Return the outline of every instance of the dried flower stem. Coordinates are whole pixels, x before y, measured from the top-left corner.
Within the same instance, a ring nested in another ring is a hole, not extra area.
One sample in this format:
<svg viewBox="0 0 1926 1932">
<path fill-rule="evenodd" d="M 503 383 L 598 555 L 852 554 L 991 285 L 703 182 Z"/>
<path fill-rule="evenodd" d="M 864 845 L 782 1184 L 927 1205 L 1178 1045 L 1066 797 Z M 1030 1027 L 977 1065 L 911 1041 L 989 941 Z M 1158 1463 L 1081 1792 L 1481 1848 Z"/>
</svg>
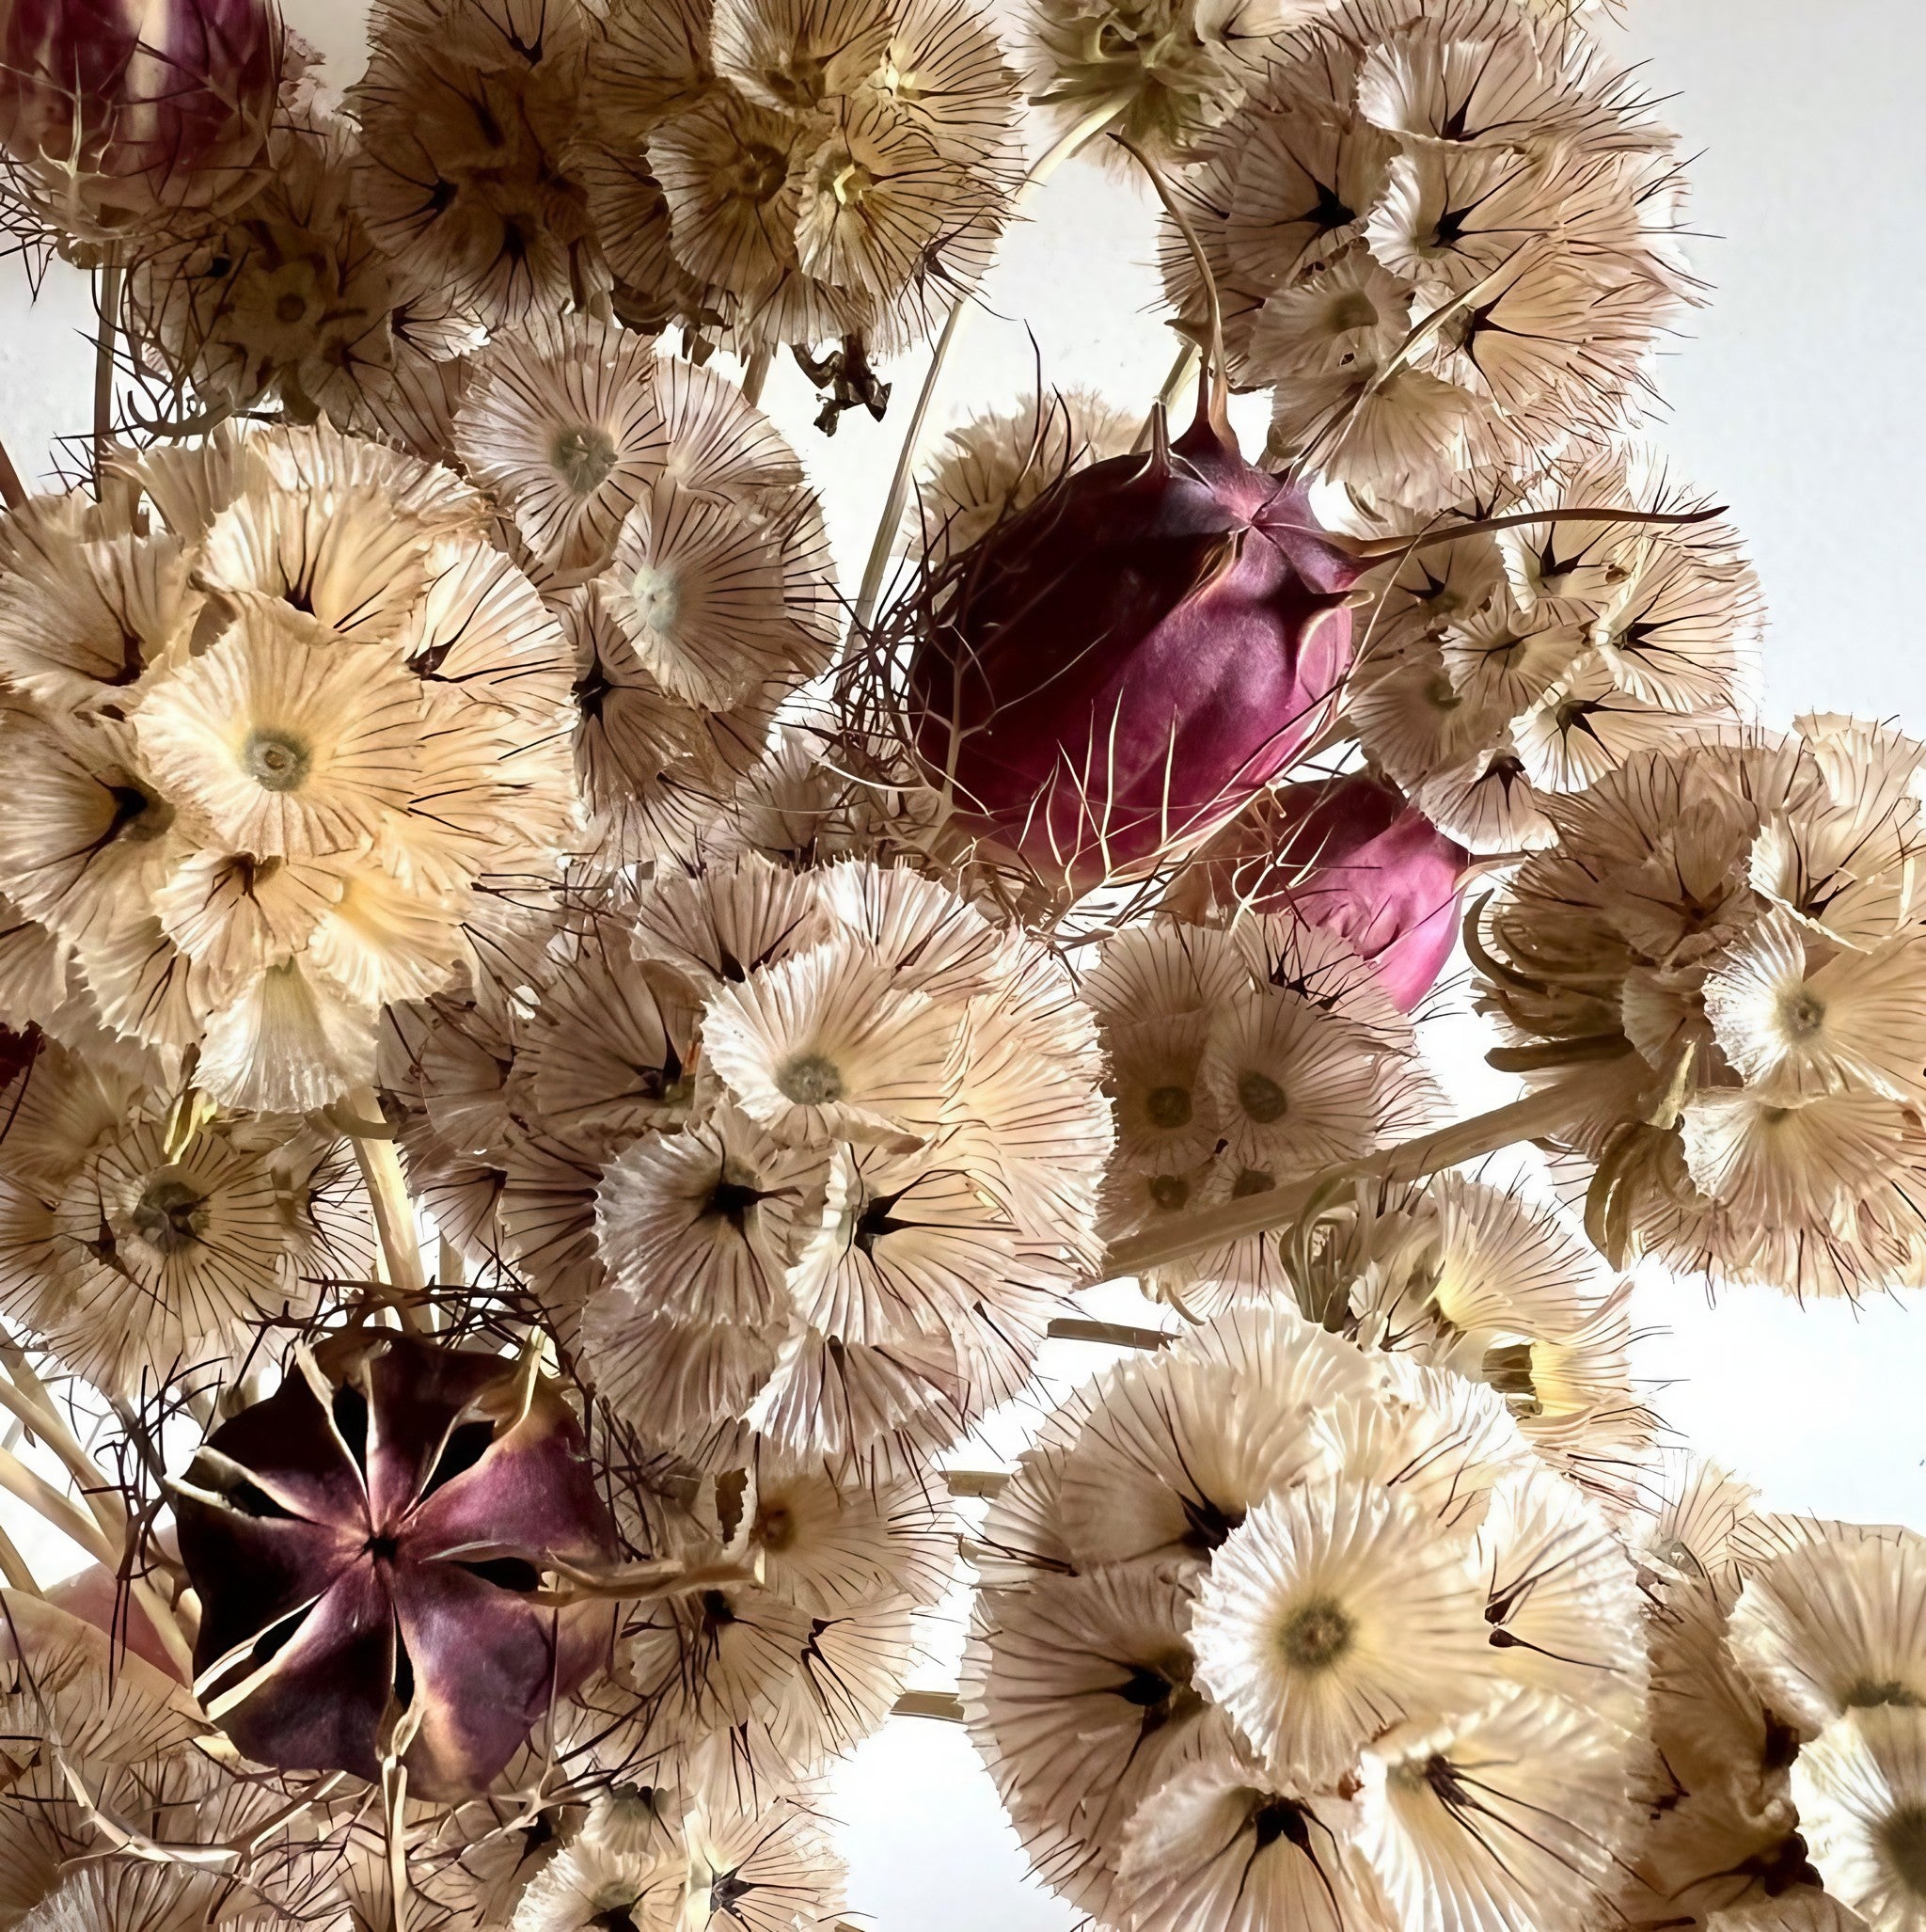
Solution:
<svg viewBox="0 0 1926 1932">
<path fill-rule="evenodd" d="M 759 404 L 774 357 L 774 347 L 765 344 L 752 352 L 745 368 L 740 387 L 744 399 L 753 404 Z"/>
<path fill-rule="evenodd" d="M 0 1575 L 9 1588 L 35 1595 L 43 1593 L 20 1550 L 4 1529 L 0 1528 Z"/>
<path fill-rule="evenodd" d="M 1290 1225 L 1315 1196 L 1336 1181 L 1376 1177 L 1393 1185 L 1414 1181 L 1522 1141 L 1539 1138 L 1570 1122 L 1585 1104 L 1587 1084 L 1581 1074 L 1499 1107 L 1352 1163 L 1328 1168 L 1288 1187 L 1239 1198 L 1169 1220 L 1153 1228 L 1113 1244 L 1105 1256 L 1103 1279 L 1129 1275 L 1222 1246 L 1230 1241 Z"/>
<path fill-rule="evenodd" d="M 392 1932 L 408 1932 L 407 1901 L 409 1891 L 405 1817 L 407 1773 L 406 1765 L 394 1761 L 383 1766 L 383 1817 L 390 1895 Z"/>
<path fill-rule="evenodd" d="M 1172 223 L 1176 227 L 1191 255 L 1206 296 L 1208 309 L 1206 357 L 1200 372 L 1200 384 L 1207 385 L 1200 402 L 1222 435 L 1226 430 L 1229 388 L 1225 360 L 1221 296 L 1210 262 L 1193 226 L 1174 193 L 1161 169 L 1129 135 L 1118 131 L 1112 135 L 1144 170 Z"/>
<path fill-rule="evenodd" d="M 57 1456 L 72 1476 L 80 1498 L 92 1515 L 103 1537 L 112 1541 L 124 1541 L 127 1520 L 100 1471 L 57 1417 L 28 1400 L 20 1389 L 0 1376 L 0 1405 L 11 1412 L 30 1433 L 39 1439 Z"/>
<path fill-rule="evenodd" d="M 116 1540 L 124 1539 L 128 1519 L 113 1486 L 60 1415 L 53 1398 L 32 1368 L 24 1351 L 9 1339 L 0 1338 L 0 1360 L 11 1381 L 0 1376 L 0 1401 L 56 1454 L 73 1477 L 77 1488 L 105 1535 Z"/>
<path fill-rule="evenodd" d="M 1189 384 L 1198 368 L 1200 351 L 1197 343 L 1187 340 L 1182 344 L 1158 393 L 1156 405 L 1146 416 L 1132 445 L 1132 453 L 1141 453 L 1150 448 L 1155 435 L 1155 425 L 1159 409 L 1168 417 L 1176 401 Z"/>
<path fill-rule="evenodd" d="M 907 1691 L 897 1699 L 892 1708 L 893 1715 L 924 1718 L 960 1724 L 965 1721 L 965 1710 L 960 1699 L 951 1692 L 932 1691 Z"/>
<path fill-rule="evenodd" d="M 4 443 L 0 443 L 0 498 L 8 509 L 20 509 L 28 499 L 28 492 Z"/>
<path fill-rule="evenodd" d="M 425 1291 L 426 1280 L 413 1209 L 393 1141 L 356 1134 L 350 1137 L 370 1198 L 387 1269 L 394 1305 L 404 1330 L 420 1332 L 419 1315 L 414 1304 Z M 380 1106 L 371 1090 L 363 1089 L 348 1097 L 346 1107 L 351 1114 L 372 1120 L 382 1119 Z"/>
<path fill-rule="evenodd" d="M 0 1486 L 33 1510 L 86 1551 L 89 1557 L 112 1570 L 118 1567 L 118 1554 L 88 1512 L 54 1487 L 8 1451 L 0 1449 Z"/>
<path fill-rule="evenodd" d="M 1085 1319 L 1055 1319 L 1048 1323 L 1047 1334 L 1050 1338 L 1079 1341 L 1146 1351 L 1159 1350 L 1177 1338 L 1174 1333 L 1155 1328 Z"/>
<path fill-rule="evenodd" d="M 945 1486 L 952 1498 L 989 1498 L 1001 1494 L 1011 1481 L 1011 1472 L 1003 1470 L 946 1469 L 941 1473 Z"/>
<path fill-rule="evenodd" d="M 101 272 L 98 289 L 99 315 L 93 403 L 93 451 L 97 493 L 113 438 L 113 395 L 115 366 L 116 319 L 121 298 L 123 271 L 118 256 L 110 256 Z"/>
<path fill-rule="evenodd" d="M 908 498 L 913 470 L 922 450 L 930 407 L 947 360 L 963 330 L 965 317 L 976 305 L 966 295 L 953 305 L 934 350 L 905 434 L 854 609 L 853 628 L 860 633 L 873 619 Z M 1102 131 L 1116 114 L 1115 103 L 1107 103 L 1075 124 L 1028 169 L 1013 198 L 1013 211 L 1021 209 L 1053 172 Z"/>
</svg>

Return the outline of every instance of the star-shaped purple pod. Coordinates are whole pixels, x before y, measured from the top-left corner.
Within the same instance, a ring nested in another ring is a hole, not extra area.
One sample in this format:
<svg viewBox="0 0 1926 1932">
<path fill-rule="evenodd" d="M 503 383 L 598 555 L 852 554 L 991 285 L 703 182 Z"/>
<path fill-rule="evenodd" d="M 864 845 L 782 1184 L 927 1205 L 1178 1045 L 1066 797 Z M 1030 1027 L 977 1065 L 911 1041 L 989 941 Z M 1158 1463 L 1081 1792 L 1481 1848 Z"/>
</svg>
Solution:
<svg viewBox="0 0 1926 1932">
<path fill-rule="evenodd" d="M 275 1393 L 220 1426 L 197 1453 L 175 1497 L 182 1555 L 203 1608 L 195 1658 L 197 1689 L 210 1712 L 249 1758 L 285 1769 L 341 1770 L 378 1779 L 385 1737 L 413 1734 L 403 1755 L 413 1793 L 442 1798 L 470 1795 L 491 1782 L 555 1700 L 568 1694 L 592 1668 L 608 1635 L 608 1609 L 589 1603 L 560 1609 L 535 1600 L 545 1567 L 606 1565 L 614 1549 L 612 1524 L 593 1484 L 579 1422 L 558 1390 L 522 1362 L 384 1333 L 340 1339 L 302 1359 Z"/>
</svg>

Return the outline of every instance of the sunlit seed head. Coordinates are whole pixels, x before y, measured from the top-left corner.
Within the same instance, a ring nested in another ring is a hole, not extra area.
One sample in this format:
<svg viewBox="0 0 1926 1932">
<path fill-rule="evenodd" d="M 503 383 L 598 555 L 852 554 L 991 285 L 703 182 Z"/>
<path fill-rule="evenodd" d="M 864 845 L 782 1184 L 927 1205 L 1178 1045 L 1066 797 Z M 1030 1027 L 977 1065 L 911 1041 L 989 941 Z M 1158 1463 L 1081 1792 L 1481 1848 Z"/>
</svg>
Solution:
<svg viewBox="0 0 1926 1932">
<path fill-rule="evenodd" d="M 1336 1665 L 1351 1650 L 1357 1631 L 1353 1618 L 1335 1601 L 1323 1598 L 1303 1604 L 1294 1609 L 1278 1631 L 1278 1651 L 1292 1669 L 1307 1672 L 1320 1672 Z"/>
</svg>

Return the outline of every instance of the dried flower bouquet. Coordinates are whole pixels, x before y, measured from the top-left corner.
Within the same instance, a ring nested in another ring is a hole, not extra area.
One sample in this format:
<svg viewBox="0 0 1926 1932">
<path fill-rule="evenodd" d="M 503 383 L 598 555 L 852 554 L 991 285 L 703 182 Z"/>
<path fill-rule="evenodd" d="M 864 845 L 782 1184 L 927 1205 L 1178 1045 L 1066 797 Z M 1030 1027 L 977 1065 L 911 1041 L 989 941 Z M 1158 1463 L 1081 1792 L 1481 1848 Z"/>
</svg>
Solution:
<svg viewBox="0 0 1926 1932">
<path fill-rule="evenodd" d="M 1657 347 L 1703 292 L 1686 258 L 1678 141 L 1565 0 L 1033 0 L 1005 19 L 969 0 L 378 0 L 365 72 L 340 94 L 266 0 L 6 0 L 0 7 L 0 205 L 25 272 L 57 256 L 94 277 L 96 419 L 38 494 L 0 457 L 0 1932 L 832 1932 L 845 1906 L 825 1780 L 895 1711 L 966 1724 L 1040 1880 L 1110 1932 L 1916 1932 L 1926 1924 L 1926 1546 L 1913 1531 L 1788 1517 L 1667 1441 L 1634 1373 L 1630 1270 L 1643 1257 L 1720 1282 L 1847 1298 L 1926 1279 L 1926 744 L 1851 718 L 1757 721 L 1759 588 L 1736 531 L 1642 436 Z M 1095 396 L 1066 368 L 934 437 L 947 359 L 1025 202 L 1078 155 L 1107 160 L 1156 198 L 1175 362 L 1161 396 Z M 869 554 L 840 582 L 810 464 L 758 406 L 781 355 L 896 457 Z M 1516 1101 L 1457 1119 L 1423 1049 L 1460 933 Z M 958 1687 L 910 1687 L 926 1634 L 971 1592 Z M 1052 1405 L 1038 1365 L 1052 1337 L 1108 1365 Z M 1128 1275 L 1145 1295 L 1138 1322 L 1095 1321 L 1080 1295 Z M 1502 1189 L 1470 1164 L 1528 1142 L 1542 1183 Z M 978 1425 L 1028 1408 L 1015 1466 L 987 1466 Z M 1262 448 L 1240 445 L 1231 397 L 1270 399 Z M 891 371 L 932 343 L 919 394 Z"/>
</svg>

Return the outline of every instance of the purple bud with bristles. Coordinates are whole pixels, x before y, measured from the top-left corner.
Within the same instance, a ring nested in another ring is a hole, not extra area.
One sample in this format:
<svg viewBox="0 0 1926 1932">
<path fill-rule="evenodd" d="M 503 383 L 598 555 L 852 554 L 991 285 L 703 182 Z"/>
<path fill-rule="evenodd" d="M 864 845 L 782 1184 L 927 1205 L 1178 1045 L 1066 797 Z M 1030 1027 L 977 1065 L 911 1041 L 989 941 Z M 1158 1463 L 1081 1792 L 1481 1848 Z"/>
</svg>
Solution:
<svg viewBox="0 0 1926 1932">
<path fill-rule="evenodd" d="M 1143 871 L 1192 848 L 1284 770 L 1323 725 L 1349 663 L 1352 627 L 1347 597 L 1365 568 L 1316 522 L 1302 490 L 1243 461 L 1232 437 L 1204 413 L 1176 442 L 1072 472 L 930 576 L 918 597 L 908 671 L 908 728 L 932 782 L 946 785 L 962 827 L 1019 853 L 1040 875 L 1080 890 Z"/>
<path fill-rule="evenodd" d="M 1283 786 L 1257 799 L 1242 817 L 1214 837 L 1172 893 L 1173 906 L 1193 916 L 1243 905 L 1264 912 L 1288 911 L 1346 940 L 1372 966 L 1384 991 L 1402 1010 L 1412 1010 L 1435 983 L 1457 940 L 1462 878 L 1471 855 L 1411 805 L 1393 784 L 1359 772 Z"/>
<path fill-rule="evenodd" d="M 280 86 L 285 38 L 277 9 L 261 0 L 0 0 L 0 138 L 16 183 L 37 213 L 73 240 L 101 244 L 166 230 L 186 217 L 229 210 L 257 186 Z"/>
</svg>

